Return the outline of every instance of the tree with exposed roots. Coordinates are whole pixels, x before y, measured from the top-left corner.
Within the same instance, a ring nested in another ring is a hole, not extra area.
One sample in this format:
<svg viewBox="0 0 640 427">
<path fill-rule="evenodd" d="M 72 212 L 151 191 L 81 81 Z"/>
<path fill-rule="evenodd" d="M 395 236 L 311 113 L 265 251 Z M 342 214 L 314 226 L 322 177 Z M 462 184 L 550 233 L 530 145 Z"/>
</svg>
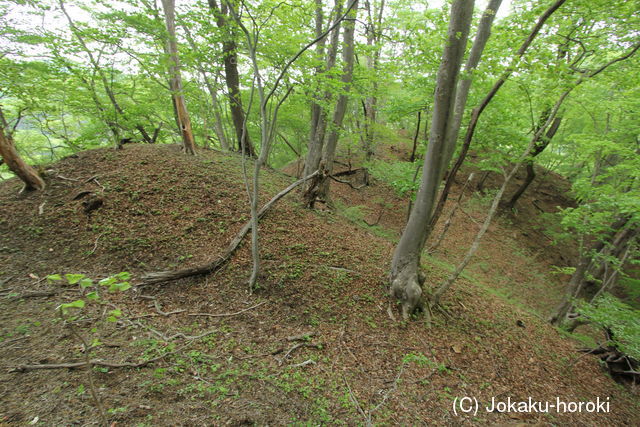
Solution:
<svg viewBox="0 0 640 427">
<path fill-rule="evenodd" d="M 474 1 L 456 0 L 452 5 L 447 38 L 437 76 L 433 115 L 431 125 L 428 150 L 425 156 L 421 183 L 405 229 L 394 253 L 390 277 L 392 295 L 400 301 L 403 319 L 407 319 L 414 311 L 422 306 L 422 286 L 424 279 L 420 273 L 420 260 L 423 248 L 428 236 L 431 213 L 435 204 L 439 186 L 445 168 L 446 136 L 450 132 L 449 128 L 454 124 L 454 112 L 457 84 L 470 27 Z"/>
</svg>

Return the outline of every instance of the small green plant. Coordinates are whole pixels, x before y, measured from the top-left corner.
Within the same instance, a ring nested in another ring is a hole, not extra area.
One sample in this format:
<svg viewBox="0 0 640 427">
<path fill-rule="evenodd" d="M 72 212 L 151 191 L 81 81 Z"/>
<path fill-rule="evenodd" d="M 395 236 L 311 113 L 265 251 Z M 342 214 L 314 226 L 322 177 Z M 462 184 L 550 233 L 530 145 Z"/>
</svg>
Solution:
<svg viewBox="0 0 640 427">
<path fill-rule="evenodd" d="M 107 305 L 100 297 L 100 290 L 106 288 L 108 292 L 122 292 L 131 288 L 129 281 L 130 275 L 127 271 L 121 273 L 102 279 L 96 283 L 91 279 L 82 274 L 67 274 L 63 276 L 56 274 L 47 276 L 47 280 L 52 283 L 65 281 L 70 285 L 78 285 L 81 297 L 71 302 L 59 304 L 57 310 L 63 322 L 82 346 L 88 378 L 89 390 L 99 412 L 104 425 L 108 425 L 107 415 L 101 401 L 98 396 L 93 379 L 93 370 L 94 364 L 91 360 L 91 351 L 102 344 L 97 335 L 97 323 L 101 321 L 116 322 L 122 313 L 119 309 L 105 310 L 99 310 L 102 316 L 87 326 L 88 331 L 80 331 L 75 325 L 75 321 L 85 316 L 89 307 L 96 304 L 102 306 Z M 78 385 L 77 393 L 84 393 L 84 386 Z"/>
</svg>

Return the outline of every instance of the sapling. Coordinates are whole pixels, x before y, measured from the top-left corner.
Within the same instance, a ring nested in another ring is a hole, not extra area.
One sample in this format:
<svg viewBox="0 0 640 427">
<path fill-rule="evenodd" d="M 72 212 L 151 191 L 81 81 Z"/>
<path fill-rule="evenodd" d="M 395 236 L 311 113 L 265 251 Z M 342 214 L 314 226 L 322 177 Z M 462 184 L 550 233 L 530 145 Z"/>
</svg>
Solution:
<svg viewBox="0 0 640 427">
<path fill-rule="evenodd" d="M 103 305 L 107 304 L 100 297 L 100 288 L 107 288 L 107 292 L 120 292 L 128 290 L 131 286 L 128 280 L 131 276 L 127 271 L 105 278 L 95 283 L 83 274 L 67 274 L 63 276 L 56 274 L 47 276 L 48 282 L 60 282 L 65 281 L 70 285 L 78 285 L 81 294 L 81 298 L 68 303 L 62 303 L 56 308 L 64 325 L 68 327 L 72 334 L 82 346 L 84 359 L 86 365 L 89 388 L 92 398 L 99 411 L 103 426 L 109 425 L 104 407 L 98 395 L 94 382 L 90 351 L 102 344 L 96 336 L 91 340 L 91 335 L 97 333 L 97 323 L 103 320 L 115 323 L 122 314 L 120 310 L 116 308 L 110 311 L 100 310 L 101 317 L 91 323 L 88 331 L 79 330 L 74 323 L 84 315 L 89 305 L 96 304 Z"/>
</svg>

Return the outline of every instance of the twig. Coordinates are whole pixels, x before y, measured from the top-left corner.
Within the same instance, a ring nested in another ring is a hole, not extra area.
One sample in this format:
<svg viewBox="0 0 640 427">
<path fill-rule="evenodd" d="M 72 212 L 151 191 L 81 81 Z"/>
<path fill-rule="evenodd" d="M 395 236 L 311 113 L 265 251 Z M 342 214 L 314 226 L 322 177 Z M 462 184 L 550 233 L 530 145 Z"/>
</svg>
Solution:
<svg viewBox="0 0 640 427">
<path fill-rule="evenodd" d="M 189 313 L 188 316 L 197 316 L 218 317 L 228 317 L 235 316 L 240 314 L 258 307 L 264 304 L 268 301 L 264 301 L 262 302 L 257 304 L 251 307 L 232 313 L 217 314 L 205 313 Z"/>
<path fill-rule="evenodd" d="M 312 337 L 317 335 L 317 333 L 313 331 L 309 332 L 307 332 L 299 335 L 291 336 L 287 337 L 287 341 L 294 341 L 305 340 L 305 341 Z"/>
<path fill-rule="evenodd" d="M 93 249 L 89 252 L 89 256 L 90 255 L 94 254 L 97 249 L 99 239 L 106 233 L 101 233 L 103 234 L 98 235 L 95 241 Z"/>
<path fill-rule="evenodd" d="M 38 214 L 41 215 L 42 215 L 44 211 L 44 207 L 46 203 L 46 201 L 44 202 L 43 203 L 39 205 L 38 210 Z"/>
<path fill-rule="evenodd" d="M 292 352 L 301 347 L 305 346 L 305 343 L 298 343 L 293 346 L 287 351 L 283 357 L 279 359 L 279 365 L 282 365 Z"/>
<path fill-rule="evenodd" d="M 317 363 L 313 360 L 310 359 L 303 362 L 293 365 L 290 366 L 290 368 L 294 368 L 303 367 L 310 364 L 314 364 Z"/>
<path fill-rule="evenodd" d="M 57 290 L 55 291 L 40 291 L 26 292 L 26 293 L 14 296 L 12 299 L 19 299 L 37 297 L 47 297 L 55 295 L 61 291 Z"/>
<path fill-rule="evenodd" d="M 364 411 L 360 404 L 358 400 L 353 393 L 349 384 L 344 375 L 342 375 L 343 380 L 348 390 L 350 398 L 358 410 L 358 411 L 362 416 L 365 420 L 367 426 L 371 425 L 370 424 L 370 419 Z"/>
<path fill-rule="evenodd" d="M 347 181 L 341 180 L 332 175 L 328 175 L 329 178 L 339 183 L 345 184 L 350 186 L 353 189 L 358 190 L 362 188 L 367 186 L 367 184 L 363 184 L 358 186 L 354 186 L 351 182 Z"/>
</svg>

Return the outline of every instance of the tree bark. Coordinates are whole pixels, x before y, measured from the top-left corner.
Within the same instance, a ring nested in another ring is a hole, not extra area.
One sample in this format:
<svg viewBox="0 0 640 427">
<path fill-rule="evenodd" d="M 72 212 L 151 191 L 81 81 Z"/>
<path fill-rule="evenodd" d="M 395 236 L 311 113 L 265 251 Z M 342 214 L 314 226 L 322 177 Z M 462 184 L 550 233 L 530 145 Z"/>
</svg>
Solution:
<svg viewBox="0 0 640 427">
<path fill-rule="evenodd" d="M 409 161 L 413 163 L 415 161 L 416 157 L 417 146 L 420 128 L 421 122 L 421 113 L 420 109 L 417 113 L 416 128 L 413 140 L 413 145 L 412 150 Z"/>
<path fill-rule="evenodd" d="M 222 30 L 223 34 L 222 50 L 224 59 L 225 78 L 228 91 L 230 109 L 236 135 L 238 151 L 244 151 L 244 153 L 252 157 L 256 156 L 255 151 L 246 124 L 246 119 L 240 92 L 239 75 L 237 64 L 237 46 L 233 30 L 227 25 L 228 9 L 226 4 L 223 0 L 219 8 L 216 0 L 209 0 L 208 3 L 211 10 L 215 15 L 217 26 Z"/>
<path fill-rule="evenodd" d="M 170 64 L 169 68 L 170 80 L 170 87 L 175 105 L 184 151 L 188 154 L 195 155 L 195 142 L 190 119 L 187 109 L 183 91 L 175 27 L 175 0 L 162 0 L 166 26 L 169 38 L 167 45 L 170 57 Z"/>
<path fill-rule="evenodd" d="M 461 78 L 458 83 L 458 88 L 456 94 L 453 123 L 449 128 L 446 138 L 445 165 L 448 166 L 454 153 L 467 101 L 473 78 L 473 74 L 479 63 L 486 45 L 491 35 L 491 30 L 494 19 L 501 4 L 502 0 L 491 0 L 484 12 L 478 25 L 478 29 Z"/>
<path fill-rule="evenodd" d="M 5 119 L 3 112 L 0 107 L 0 155 L 7 166 L 17 177 L 23 181 L 24 187 L 21 192 L 37 190 L 43 190 L 45 187 L 45 183 L 36 170 L 22 159 L 16 149 L 12 134 Z"/>
<path fill-rule="evenodd" d="M 426 239 L 431 231 L 429 224 L 444 166 L 444 156 L 446 152 L 445 137 L 448 133 L 448 127 L 452 125 L 457 82 L 469 32 L 474 2 L 466 0 L 455 0 L 452 5 L 447 38 L 437 76 L 433 115 L 427 152 L 425 156 L 421 184 L 408 221 L 399 243 L 395 249 L 390 274 L 391 294 L 400 301 L 403 319 L 407 319 L 414 311 L 422 306 L 422 280 L 419 274 L 420 259 Z"/>
<path fill-rule="evenodd" d="M 314 100 L 311 104 L 311 116 L 309 140 L 310 142 L 314 140 L 320 118 L 321 110 L 320 104 Z M 324 19 L 323 10 L 323 4 L 322 0 L 315 0 L 315 33 L 316 37 L 320 37 L 323 32 Z M 316 45 L 316 50 L 317 60 L 320 61 L 325 56 L 325 50 L 326 38 L 323 37 Z M 315 67 L 315 75 L 318 76 L 323 70 L 322 64 Z M 318 96 L 314 95 L 314 99 L 320 98 Z"/>
</svg>

